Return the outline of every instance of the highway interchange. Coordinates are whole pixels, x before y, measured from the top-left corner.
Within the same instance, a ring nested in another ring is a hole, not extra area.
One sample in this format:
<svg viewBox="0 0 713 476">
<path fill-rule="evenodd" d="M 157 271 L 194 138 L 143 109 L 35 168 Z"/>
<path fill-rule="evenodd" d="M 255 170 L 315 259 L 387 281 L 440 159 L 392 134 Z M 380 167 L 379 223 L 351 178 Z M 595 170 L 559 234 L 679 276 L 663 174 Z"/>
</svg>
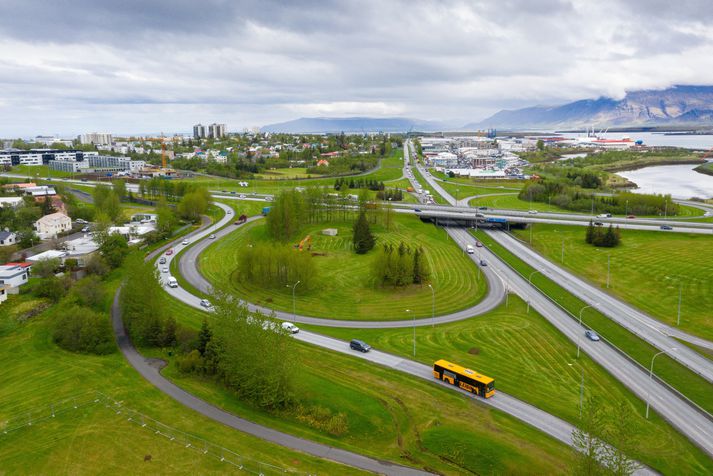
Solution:
<svg viewBox="0 0 713 476">
<path fill-rule="evenodd" d="M 485 299 L 472 308 L 432 319 L 418 319 L 415 324 L 421 326 L 455 321 L 485 313 L 502 303 L 505 292 L 513 292 L 519 295 L 566 336 L 643 400 L 649 400 L 652 408 L 709 455 L 713 455 L 713 419 L 660 381 L 649 378 L 647 371 L 627 357 L 624 353 L 604 342 L 592 342 L 583 338 L 584 328 L 572 317 L 486 248 L 478 248 L 480 256 L 470 255 L 473 260 L 485 259 L 489 266 L 480 267 L 489 283 L 489 290 Z M 661 323 L 629 305 L 592 286 L 539 255 L 507 233 L 488 231 L 489 235 L 523 260 L 608 317 L 666 353 L 709 381 L 713 381 L 713 363 L 675 341 L 674 337 L 708 348 L 713 348 L 713 343 Z M 413 213 L 416 207 L 423 213 L 466 214 L 485 213 L 489 216 L 516 218 L 520 221 L 586 225 L 592 217 L 581 215 L 544 213 L 533 215 L 526 212 L 500 210 L 476 211 L 472 208 L 460 206 L 420 164 L 415 163 L 427 183 L 449 203 L 450 207 L 433 205 L 399 206 L 401 212 Z M 308 343 L 361 358 L 441 384 L 454 391 L 459 389 L 434 380 L 429 366 L 379 351 L 364 354 L 351 351 L 346 342 L 303 330 L 294 337 Z M 572 425 L 499 391 L 495 398 L 477 401 L 506 412 L 566 443 L 571 444 Z M 179 255 L 178 270 L 191 285 L 205 293 L 211 293 L 210 285 L 200 274 L 196 265 L 200 253 L 214 241 L 206 238 L 214 231 L 216 240 L 239 228 L 228 224 L 236 217 L 227 214 L 229 207 L 216 202 L 227 213 L 218 223 L 193 235 L 188 249 Z M 365 328 L 411 327 L 412 321 L 380 321 L 363 322 L 322 319 L 277 311 L 275 315 L 279 319 L 325 326 Z M 713 233 L 713 224 L 646 219 L 636 219 L 635 223 L 621 219 L 610 219 L 623 228 L 658 230 L 663 222 L 673 226 L 675 232 Z M 349 456 L 341 459 L 344 463 L 388 474 L 421 474 L 400 466 L 374 467 L 373 463 Z M 180 287 L 165 288 L 172 296 L 194 307 L 205 310 L 199 303 L 201 298 Z M 463 228 L 447 227 L 446 231 L 461 248 L 475 244 L 475 238 Z M 409 142 L 405 146 L 404 174 L 414 186 L 418 185 L 409 171 Z M 262 200 L 266 197 L 226 195 L 216 191 L 215 196 L 228 199 Z M 183 245 L 176 243 L 174 247 L 177 253 L 167 257 L 167 264 L 182 251 Z M 142 364 L 125 353 L 131 364 L 138 368 Z M 270 314 L 273 310 L 250 305 L 254 309 Z M 299 448 L 310 453 L 324 455 L 323 449 L 318 451 Z M 335 453 L 327 458 L 340 461 Z M 95 185 L 82 181 L 82 185 Z"/>
</svg>

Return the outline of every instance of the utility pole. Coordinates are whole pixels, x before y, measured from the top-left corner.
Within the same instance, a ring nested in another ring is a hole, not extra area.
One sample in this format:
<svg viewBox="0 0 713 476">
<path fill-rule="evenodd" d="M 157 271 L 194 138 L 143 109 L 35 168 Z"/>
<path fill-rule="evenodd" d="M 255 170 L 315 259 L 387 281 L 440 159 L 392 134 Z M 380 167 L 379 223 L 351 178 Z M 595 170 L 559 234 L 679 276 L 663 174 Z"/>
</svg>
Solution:
<svg viewBox="0 0 713 476">
<path fill-rule="evenodd" d="M 678 301 L 677 320 L 677 326 L 681 325 L 680 324 L 681 313 L 682 293 L 682 280 L 679 284 L 679 297 Z"/>
</svg>

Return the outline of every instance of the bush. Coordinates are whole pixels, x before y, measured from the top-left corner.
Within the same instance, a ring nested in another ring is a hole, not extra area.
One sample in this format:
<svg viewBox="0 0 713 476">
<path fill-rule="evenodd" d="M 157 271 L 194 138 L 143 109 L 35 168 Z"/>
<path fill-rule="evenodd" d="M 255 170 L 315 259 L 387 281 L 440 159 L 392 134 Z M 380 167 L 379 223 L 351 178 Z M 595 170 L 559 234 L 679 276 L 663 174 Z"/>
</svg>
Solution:
<svg viewBox="0 0 713 476">
<path fill-rule="evenodd" d="M 317 271 L 311 255 L 307 252 L 301 252 L 294 249 L 290 246 L 277 246 L 269 244 L 259 244 L 241 250 L 239 254 L 237 277 L 240 282 L 266 287 L 277 288 L 283 288 L 287 285 L 291 285 L 298 281 L 301 281 L 300 287 L 306 289 L 313 287 Z"/>
<path fill-rule="evenodd" d="M 54 322 L 53 337 L 54 342 L 64 349 L 72 352 L 89 353 L 101 355 L 112 353 L 115 349 L 111 328 L 108 317 L 104 314 L 98 313 L 88 308 L 76 305 L 63 308 L 59 311 Z"/>
</svg>

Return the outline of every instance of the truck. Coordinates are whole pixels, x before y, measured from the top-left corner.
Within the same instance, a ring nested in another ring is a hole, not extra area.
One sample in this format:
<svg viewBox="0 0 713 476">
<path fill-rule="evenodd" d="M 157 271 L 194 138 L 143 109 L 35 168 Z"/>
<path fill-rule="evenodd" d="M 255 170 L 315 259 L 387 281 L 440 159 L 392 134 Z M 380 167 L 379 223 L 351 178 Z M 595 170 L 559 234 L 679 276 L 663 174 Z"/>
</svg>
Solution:
<svg viewBox="0 0 713 476">
<path fill-rule="evenodd" d="M 272 207 L 263 207 L 262 211 L 262 215 L 265 216 L 270 212 L 271 208 Z"/>
<path fill-rule="evenodd" d="M 242 214 L 235 223 L 235 225 L 239 225 L 245 223 L 247 220 L 247 215 L 243 214 Z"/>
<path fill-rule="evenodd" d="M 416 190 L 412 187 L 410 186 L 406 188 L 407 192 L 412 193 Z"/>
<path fill-rule="evenodd" d="M 484 220 L 488 223 L 507 224 L 507 219 L 503 218 L 489 217 Z"/>
</svg>

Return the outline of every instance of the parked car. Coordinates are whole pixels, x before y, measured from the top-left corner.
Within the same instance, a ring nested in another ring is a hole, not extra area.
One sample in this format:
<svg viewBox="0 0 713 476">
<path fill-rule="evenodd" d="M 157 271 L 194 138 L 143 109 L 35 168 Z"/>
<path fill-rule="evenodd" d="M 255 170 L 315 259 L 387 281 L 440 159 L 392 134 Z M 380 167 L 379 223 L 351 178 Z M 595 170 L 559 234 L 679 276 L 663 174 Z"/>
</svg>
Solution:
<svg viewBox="0 0 713 476">
<path fill-rule="evenodd" d="M 234 195 L 237 193 L 234 191 L 232 191 L 229 193 Z"/>
<path fill-rule="evenodd" d="M 162 256 L 159 260 L 159 264 L 165 264 L 167 260 L 166 259 L 166 258 Z"/>
<path fill-rule="evenodd" d="M 85 233 L 89 231 L 89 227 L 88 226 L 84 226 L 81 230 L 81 232 Z"/>
<path fill-rule="evenodd" d="M 295 325 L 289 322 L 283 322 L 282 324 L 282 328 L 292 334 L 295 334 L 299 332 L 299 328 Z"/>
<path fill-rule="evenodd" d="M 168 256 L 172 255 L 174 251 L 172 248 L 170 249 L 168 249 L 165 254 Z"/>
<path fill-rule="evenodd" d="M 186 239 L 185 238 L 182 242 L 182 246 L 183 244 L 184 246 L 189 244 L 189 241 Z"/>
<path fill-rule="evenodd" d="M 215 239 L 216 237 L 216 235 L 214 234 L 210 234 L 209 237 L 209 239 Z"/>
<path fill-rule="evenodd" d="M 239 198 L 243 199 L 246 198 L 244 194 L 240 194 L 239 197 Z"/>
<path fill-rule="evenodd" d="M 673 230 L 673 227 L 672 227 L 668 225 L 661 225 L 660 228 L 662 230 Z"/>
<path fill-rule="evenodd" d="M 589 330 L 585 331 L 585 336 L 589 339 L 593 341 L 598 341 L 601 339 L 600 338 L 596 332 L 592 330 Z"/>
<path fill-rule="evenodd" d="M 368 344 L 363 341 L 357 339 L 353 339 L 350 343 L 350 347 L 352 350 L 356 350 L 364 353 L 368 352 L 371 348 Z"/>
<path fill-rule="evenodd" d="M 203 299 L 200 301 L 200 305 L 205 308 L 208 309 L 212 308 L 213 307 L 209 300 L 205 299 Z"/>
</svg>

